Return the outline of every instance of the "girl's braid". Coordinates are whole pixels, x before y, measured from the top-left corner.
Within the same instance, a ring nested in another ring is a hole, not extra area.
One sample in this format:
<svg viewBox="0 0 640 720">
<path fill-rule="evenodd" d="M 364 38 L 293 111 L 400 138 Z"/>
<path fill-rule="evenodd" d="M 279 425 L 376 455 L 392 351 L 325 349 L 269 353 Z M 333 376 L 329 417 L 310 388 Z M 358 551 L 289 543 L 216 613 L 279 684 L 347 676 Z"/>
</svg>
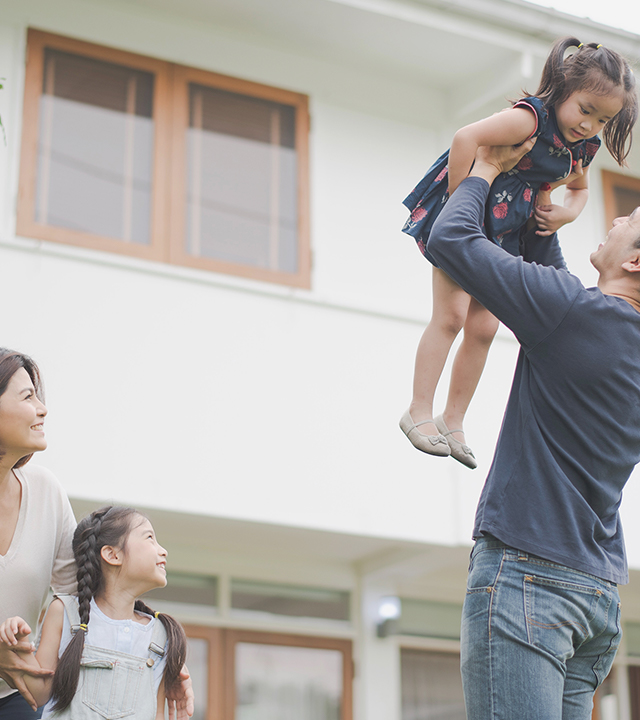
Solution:
<svg viewBox="0 0 640 720">
<path fill-rule="evenodd" d="M 90 520 L 74 540 L 74 553 L 78 566 L 77 575 L 79 610 L 81 623 L 88 624 L 90 612 L 90 601 L 97 593 L 101 584 L 102 576 L 98 543 L 103 518 L 111 508 L 106 508 L 91 515 Z"/>
<path fill-rule="evenodd" d="M 100 535 L 103 519 L 112 508 L 108 507 L 94 513 L 80 522 L 74 534 L 72 546 L 78 568 L 77 575 L 79 610 L 81 626 L 75 632 L 73 637 L 59 660 L 52 686 L 52 697 L 55 702 L 53 711 L 62 711 L 69 706 L 77 690 L 82 655 L 87 627 L 89 621 L 91 600 L 99 590 L 103 580 L 100 561 Z"/>
</svg>

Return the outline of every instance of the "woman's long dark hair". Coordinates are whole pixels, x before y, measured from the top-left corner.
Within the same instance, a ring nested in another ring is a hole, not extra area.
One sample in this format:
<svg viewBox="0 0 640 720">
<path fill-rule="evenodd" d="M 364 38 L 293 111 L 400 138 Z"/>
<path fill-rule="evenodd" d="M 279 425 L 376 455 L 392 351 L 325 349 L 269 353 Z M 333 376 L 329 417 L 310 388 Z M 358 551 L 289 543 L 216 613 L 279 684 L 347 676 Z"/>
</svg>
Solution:
<svg viewBox="0 0 640 720">
<path fill-rule="evenodd" d="M 44 403 L 44 398 L 43 385 L 37 365 L 30 357 L 22 353 L 4 348 L 0 348 L 0 397 L 4 394 L 12 377 L 20 368 L 24 368 L 28 374 L 34 386 L 37 397 Z M 32 458 L 33 452 L 21 458 L 13 467 L 19 468 L 25 465 Z M 5 454 L 0 447 L 0 457 Z"/>
<path fill-rule="evenodd" d="M 126 539 L 133 527 L 136 519 L 145 517 L 132 508 L 109 506 L 94 512 L 79 523 L 74 534 L 72 546 L 78 569 L 77 574 L 80 622 L 86 626 L 90 623 L 90 601 L 104 589 L 104 579 L 101 562 L 101 549 L 105 546 L 121 547 L 126 551 Z M 56 703 L 53 710 L 60 711 L 68 707 L 76 693 L 79 679 L 81 659 L 85 640 L 85 632 L 81 627 L 75 634 L 59 660 L 53 680 L 52 697 Z M 163 677 L 165 688 L 169 689 L 179 682 L 179 674 L 186 657 L 186 637 L 182 626 L 169 615 L 162 613 L 157 615 L 166 630 L 168 641 L 166 653 L 166 664 Z M 135 603 L 135 610 L 152 615 L 154 611 L 138 599 Z"/>
<path fill-rule="evenodd" d="M 564 37 L 555 43 L 545 63 L 540 83 L 535 96 L 544 101 L 546 108 L 554 107 L 563 102 L 577 91 L 587 91 L 599 95 L 605 95 L 615 88 L 620 88 L 623 96 L 623 106 L 616 116 L 606 123 L 603 132 L 603 137 L 606 147 L 619 165 L 623 166 L 631 148 L 632 138 L 632 129 L 638 117 L 638 100 L 635 77 L 627 61 L 616 52 L 596 43 L 582 44 L 576 37 Z M 569 48 L 575 48 L 575 52 L 565 56 Z"/>
</svg>

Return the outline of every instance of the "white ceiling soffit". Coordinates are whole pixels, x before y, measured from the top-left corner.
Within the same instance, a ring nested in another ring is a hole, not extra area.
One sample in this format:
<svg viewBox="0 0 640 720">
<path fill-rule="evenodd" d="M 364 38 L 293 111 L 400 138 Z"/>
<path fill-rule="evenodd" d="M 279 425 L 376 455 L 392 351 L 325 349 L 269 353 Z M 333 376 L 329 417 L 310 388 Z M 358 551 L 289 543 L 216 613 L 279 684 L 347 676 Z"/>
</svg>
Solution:
<svg viewBox="0 0 640 720">
<path fill-rule="evenodd" d="M 348 6 L 463 36 L 513 50 L 523 51 L 523 40 L 527 42 L 526 50 L 543 58 L 547 55 L 549 43 L 559 37 L 573 35 L 588 43 L 597 40 L 614 48 L 636 63 L 640 58 L 640 36 L 624 30 L 606 26 L 586 18 L 581 18 L 521 0 L 395 0 L 326 0 L 334 3 Z"/>
<path fill-rule="evenodd" d="M 204 23 L 242 38 L 253 38 L 260 44 L 273 47 L 277 52 L 289 52 L 331 62 L 334 66 L 361 70 L 393 85 L 399 78 L 418 93 L 427 88 L 443 93 L 451 120 L 464 124 L 504 106 L 507 98 L 518 96 L 523 86 L 532 93 L 551 43 L 559 36 L 573 35 L 587 42 L 595 40 L 618 50 L 633 62 L 640 64 L 640 36 L 535 5 L 523 0 L 121 0 L 127 4 L 146 7 L 175 16 L 176 11 L 187 22 Z"/>
</svg>

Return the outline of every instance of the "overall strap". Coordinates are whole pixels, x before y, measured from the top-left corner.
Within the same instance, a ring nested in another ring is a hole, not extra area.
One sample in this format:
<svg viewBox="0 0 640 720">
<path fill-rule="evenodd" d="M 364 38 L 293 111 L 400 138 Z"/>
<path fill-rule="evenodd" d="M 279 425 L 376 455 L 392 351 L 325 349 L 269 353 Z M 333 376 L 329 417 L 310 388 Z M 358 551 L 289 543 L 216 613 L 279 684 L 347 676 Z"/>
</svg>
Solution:
<svg viewBox="0 0 640 720">
<path fill-rule="evenodd" d="M 152 655 L 158 656 L 154 659 L 161 659 L 165 654 L 165 648 L 167 641 L 167 634 L 163 624 L 162 623 L 159 618 L 156 618 L 149 647 L 149 658 L 153 660 Z"/>
<path fill-rule="evenodd" d="M 63 602 L 65 611 L 67 615 L 71 628 L 71 633 L 74 634 L 80 629 L 81 620 L 79 614 L 79 610 L 76 596 L 64 593 L 54 594 L 54 599 L 59 599 Z"/>
</svg>

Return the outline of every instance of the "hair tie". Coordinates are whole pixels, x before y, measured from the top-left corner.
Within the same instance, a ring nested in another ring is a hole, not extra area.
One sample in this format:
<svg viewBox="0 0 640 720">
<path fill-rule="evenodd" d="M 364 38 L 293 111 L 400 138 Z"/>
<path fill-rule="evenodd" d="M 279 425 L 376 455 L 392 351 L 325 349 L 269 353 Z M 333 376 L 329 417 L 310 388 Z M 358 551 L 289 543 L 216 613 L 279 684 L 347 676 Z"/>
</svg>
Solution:
<svg viewBox="0 0 640 720">
<path fill-rule="evenodd" d="M 161 612 L 157 611 L 154 613 L 154 617 L 157 619 L 160 613 Z"/>
<path fill-rule="evenodd" d="M 79 628 L 85 632 L 87 632 L 88 626 L 87 624 L 83 623 L 82 622 L 79 626 Z"/>
<path fill-rule="evenodd" d="M 581 48 L 583 47 L 583 43 L 581 43 L 577 46 L 579 50 Z"/>
<path fill-rule="evenodd" d="M 602 44 L 598 44 L 596 48 L 596 50 L 601 48 L 602 46 Z"/>
</svg>

